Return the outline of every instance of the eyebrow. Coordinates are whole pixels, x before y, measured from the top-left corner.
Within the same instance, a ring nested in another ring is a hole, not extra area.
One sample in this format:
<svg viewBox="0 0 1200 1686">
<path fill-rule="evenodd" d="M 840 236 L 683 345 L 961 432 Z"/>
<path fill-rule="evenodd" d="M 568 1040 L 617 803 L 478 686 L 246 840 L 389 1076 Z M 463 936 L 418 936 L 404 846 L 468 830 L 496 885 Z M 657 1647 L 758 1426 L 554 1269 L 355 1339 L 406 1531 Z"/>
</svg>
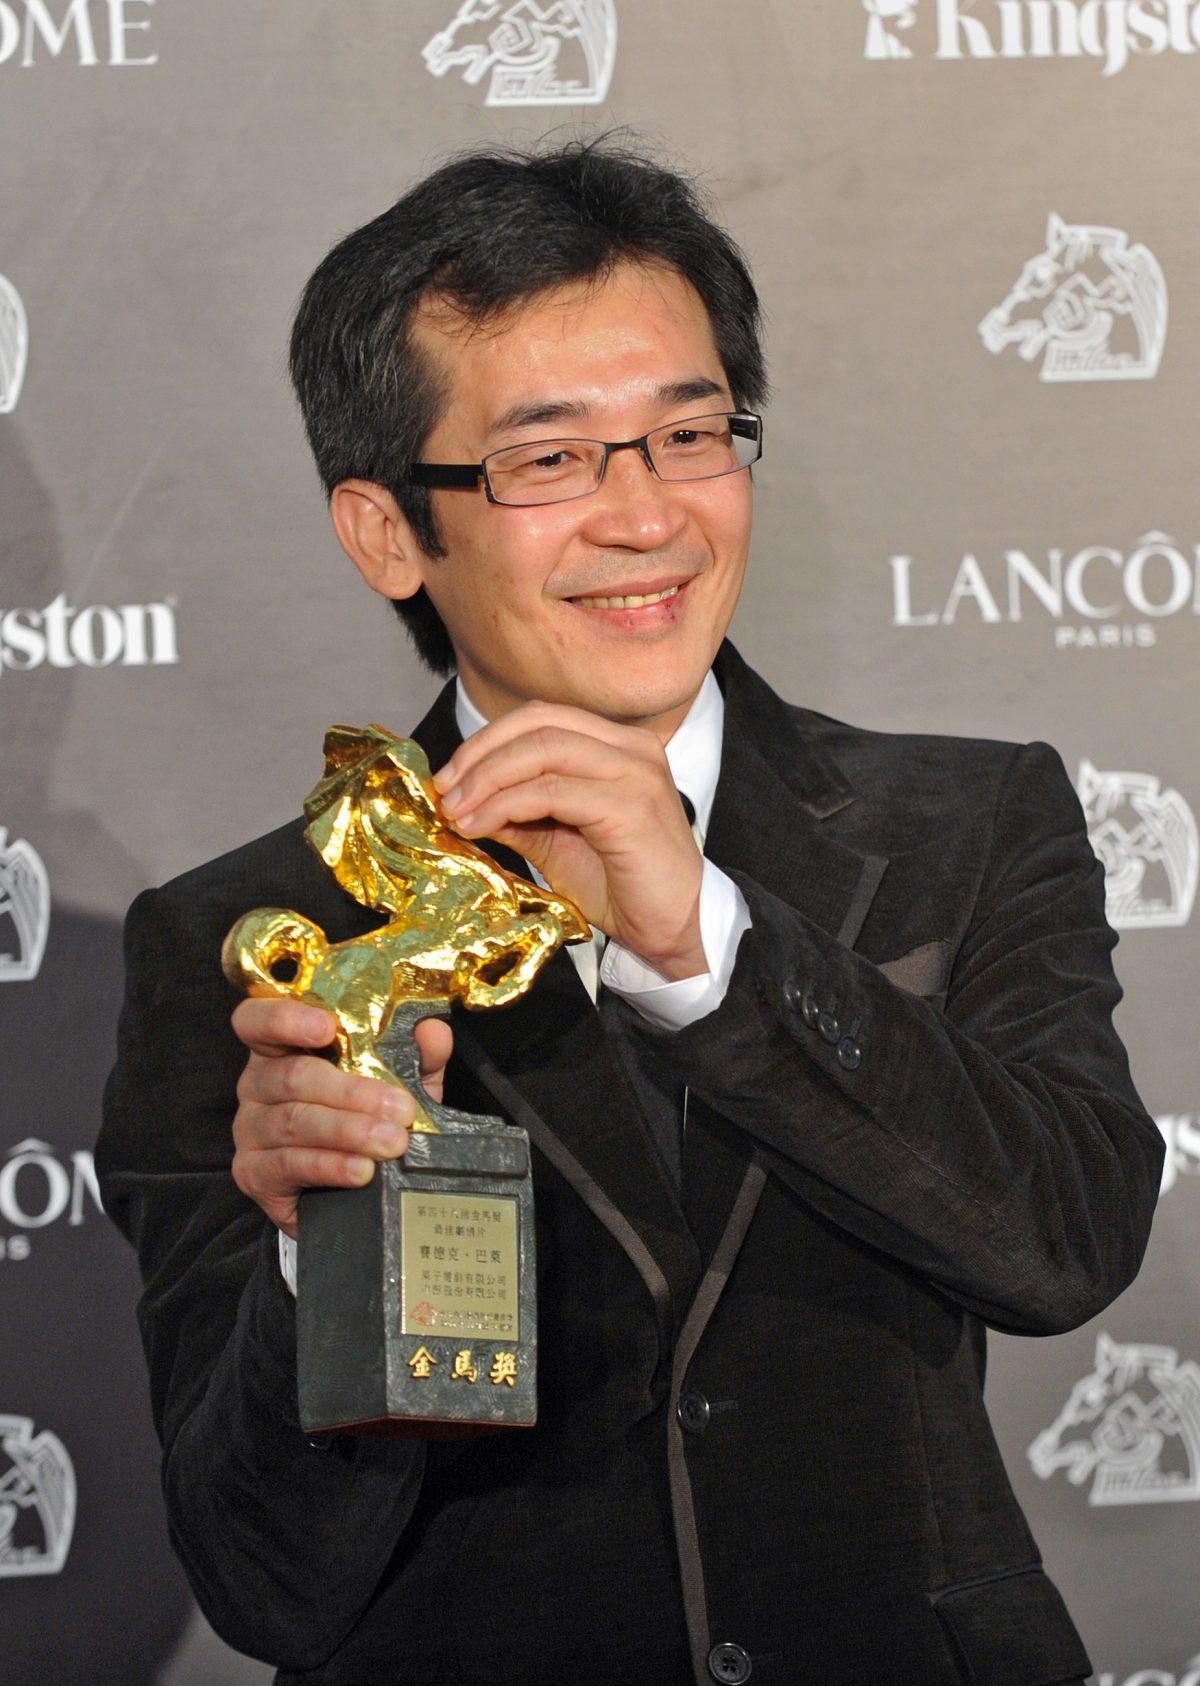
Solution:
<svg viewBox="0 0 1200 1686">
<path fill-rule="evenodd" d="M 494 423 L 487 436 L 488 441 L 501 433 L 524 427 L 569 421 L 585 421 L 590 413 L 589 407 L 581 401 L 541 399 L 513 404 Z M 726 398 L 726 388 L 708 376 L 694 376 L 660 385 L 653 394 L 653 400 L 658 407 L 665 408 L 715 397 Z"/>
</svg>

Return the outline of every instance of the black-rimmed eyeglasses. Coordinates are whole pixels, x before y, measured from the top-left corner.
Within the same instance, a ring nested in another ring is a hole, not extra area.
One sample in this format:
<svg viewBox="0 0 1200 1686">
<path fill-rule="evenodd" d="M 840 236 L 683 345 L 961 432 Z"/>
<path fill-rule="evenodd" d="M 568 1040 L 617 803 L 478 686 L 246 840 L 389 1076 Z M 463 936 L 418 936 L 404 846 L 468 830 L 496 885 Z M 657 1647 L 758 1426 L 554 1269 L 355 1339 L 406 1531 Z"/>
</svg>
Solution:
<svg viewBox="0 0 1200 1686">
<path fill-rule="evenodd" d="M 596 491 L 602 483 L 610 456 L 619 450 L 638 449 L 650 470 L 663 481 L 676 482 L 710 479 L 738 472 L 755 463 L 762 455 L 762 418 L 752 412 L 736 412 L 690 417 L 661 426 L 636 439 L 619 442 L 559 438 L 533 441 L 489 453 L 479 464 L 412 463 L 409 476 L 416 485 L 445 489 L 475 489 L 482 479 L 488 500 L 495 504 L 529 506 L 573 500 Z"/>
</svg>

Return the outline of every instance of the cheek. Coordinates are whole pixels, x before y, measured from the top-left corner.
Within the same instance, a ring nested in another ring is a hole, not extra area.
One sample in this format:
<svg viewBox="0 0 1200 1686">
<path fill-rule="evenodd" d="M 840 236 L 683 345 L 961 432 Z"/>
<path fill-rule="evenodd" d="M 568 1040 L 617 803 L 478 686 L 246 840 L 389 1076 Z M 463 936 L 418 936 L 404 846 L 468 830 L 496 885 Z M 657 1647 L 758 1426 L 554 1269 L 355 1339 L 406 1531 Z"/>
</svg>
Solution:
<svg viewBox="0 0 1200 1686">
<path fill-rule="evenodd" d="M 495 508 L 490 512 L 495 518 L 483 561 L 493 589 L 510 601 L 527 605 L 541 599 L 562 558 L 576 540 L 580 520 L 569 505 L 521 509 Z"/>
<path fill-rule="evenodd" d="M 748 546 L 751 525 L 753 489 L 747 478 L 730 479 L 710 483 L 702 502 L 695 511 L 697 521 L 707 539 L 719 566 L 740 559 Z"/>
</svg>

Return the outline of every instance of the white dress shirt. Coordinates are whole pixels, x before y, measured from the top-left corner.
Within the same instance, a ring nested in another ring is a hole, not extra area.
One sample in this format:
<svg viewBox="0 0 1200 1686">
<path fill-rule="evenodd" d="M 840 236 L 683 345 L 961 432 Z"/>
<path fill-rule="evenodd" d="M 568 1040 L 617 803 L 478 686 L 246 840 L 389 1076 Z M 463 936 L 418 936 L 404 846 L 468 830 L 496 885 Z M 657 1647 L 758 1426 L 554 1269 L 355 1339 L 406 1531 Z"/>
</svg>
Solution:
<svg viewBox="0 0 1200 1686">
<path fill-rule="evenodd" d="M 593 944 L 572 944 L 567 949 L 592 999 L 596 1001 L 600 983 L 626 1000 L 651 1023 L 661 1030 L 678 1030 L 716 1009 L 725 997 L 740 938 L 751 923 L 750 911 L 738 886 L 710 861 L 704 860 L 699 909 L 701 939 L 708 971 L 682 980 L 668 980 L 639 957 L 593 926 Z M 702 851 L 720 772 L 724 700 L 711 669 L 683 721 L 665 746 L 667 759 L 676 788 L 688 796 L 694 810 L 693 834 Z M 459 676 L 456 687 L 455 719 L 464 741 L 489 722 L 470 699 Z M 292 1293 L 296 1291 L 296 1246 L 290 1237 L 279 1233 L 281 1270 Z M 527 863 L 531 878 L 549 888 L 537 869 Z"/>
</svg>

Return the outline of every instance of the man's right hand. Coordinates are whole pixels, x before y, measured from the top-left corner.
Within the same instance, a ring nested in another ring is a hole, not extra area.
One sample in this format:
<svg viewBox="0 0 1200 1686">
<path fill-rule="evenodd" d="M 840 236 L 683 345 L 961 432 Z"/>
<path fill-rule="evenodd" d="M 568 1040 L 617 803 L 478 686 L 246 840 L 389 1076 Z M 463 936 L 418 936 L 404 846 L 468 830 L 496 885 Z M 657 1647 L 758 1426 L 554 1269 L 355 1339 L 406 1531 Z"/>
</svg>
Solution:
<svg viewBox="0 0 1200 1686">
<path fill-rule="evenodd" d="M 311 1187 L 360 1187 L 371 1180 L 376 1162 L 397 1158 L 405 1152 L 417 1105 L 407 1090 L 345 1072 L 312 1051 L 327 1048 L 334 1040 L 335 1022 L 330 1012 L 289 999 L 249 998 L 239 1004 L 232 1017 L 233 1029 L 251 1053 L 237 1087 L 239 1105 L 233 1126 L 235 1152 L 231 1171 L 238 1187 L 257 1202 L 277 1228 L 295 1238 L 298 1194 Z M 434 1100 L 442 1099 L 444 1071 L 452 1048 L 452 1033 L 445 1021 L 429 1018 L 416 1026 L 422 1084 Z"/>
</svg>

